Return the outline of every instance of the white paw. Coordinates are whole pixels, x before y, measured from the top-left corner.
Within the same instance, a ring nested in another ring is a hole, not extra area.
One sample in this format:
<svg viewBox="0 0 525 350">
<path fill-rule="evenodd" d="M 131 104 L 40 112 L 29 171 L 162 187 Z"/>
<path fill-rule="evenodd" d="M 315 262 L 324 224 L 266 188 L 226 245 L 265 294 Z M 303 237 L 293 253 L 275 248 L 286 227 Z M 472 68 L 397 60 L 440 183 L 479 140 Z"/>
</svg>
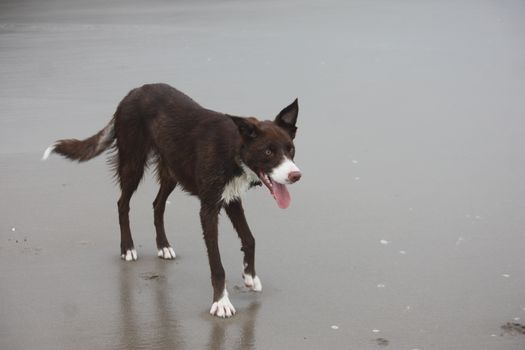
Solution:
<svg viewBox="0 0 525 350">
<path fill-rule="evenodd" d="M 226 289 L 224 289 L 222 297 L 217 301 L 213 303 L 210 310 L 210 314 L 219 317 L 224 318 L 233 316 L 236 312 L 228 297 L 228 293 Z"/>
<path fill-rule="evenodd" d="M 252 277 L 252 275 L 248 274 L 243 274 L 244 283 L 247 288 L 249 288 L 254 291 L 258 292 L 262 291 L 262 284 L 258 276 Z"/>
<path fill-rule="evenodd" d="M 173 248 L 171 247 L 165 247 L 158 250 L 158 257 L 168 260 L 175 259 L 176 257 L 176 255 Z"/>
<path fill-rule="evenodd" d="M 126 253 L 121 255 L 121 259 L 128 261 L 135 261 L 139 258 L 138 257 L 137 253 L 135 249 L 130 249 L 132 250 L 127 250 Z"/>
</svg>

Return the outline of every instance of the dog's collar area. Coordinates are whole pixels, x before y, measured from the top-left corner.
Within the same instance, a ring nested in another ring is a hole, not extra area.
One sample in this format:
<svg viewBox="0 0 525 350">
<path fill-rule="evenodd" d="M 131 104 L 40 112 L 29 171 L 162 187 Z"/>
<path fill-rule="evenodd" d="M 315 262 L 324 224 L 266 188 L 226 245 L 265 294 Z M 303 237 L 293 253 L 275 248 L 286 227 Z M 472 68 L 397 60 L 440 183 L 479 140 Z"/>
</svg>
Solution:
<svg viewBox="0 0 525 350">
<path fill-rule="evenodd" d="M 239 165 L 242 170 L 249 178 L 254 179 L 258 178 L 257 174 L 250 168 L 241 160 L 240 161 Z"/>
<path fill-rule="evenodd" d="M 240 175 L 241 175 L 245 174 L 249 180 L 249 188 L 257 187 L 258 186 L 262 186 L 262 182 L 261 181 L 255 172 L 254 172 L 239 158 L 235 160 L 237 160 L 237 163 L 242 172 Z"/>
<path fill-rule="evenodd" d="M 233 176 L 225 186 L 221 198 L 226 204 L 237 199 L 249 189 L 259 184 L 259 178 L 256 173 L 251 170 L 247 165 L 240 161 L 239 160 L 238 167 Z"/>
<path fill-rule="evenodd" d="M 250 184 L 250 188 L 260 186 L 262 186 L 262 182 L 260 180 L 258 181 L 252 181 Z"/>
<path fill-rule="evenodd" d="M 249 184 L 249 188 L 255 187 L 258 186 L 262 186 L 262 182 L 261 181 L 255 172 L 253 172 L 241 159 L 240 162 L 240 166 L 242 170 L 246 175 L 250 182 Z"/>
</svg>

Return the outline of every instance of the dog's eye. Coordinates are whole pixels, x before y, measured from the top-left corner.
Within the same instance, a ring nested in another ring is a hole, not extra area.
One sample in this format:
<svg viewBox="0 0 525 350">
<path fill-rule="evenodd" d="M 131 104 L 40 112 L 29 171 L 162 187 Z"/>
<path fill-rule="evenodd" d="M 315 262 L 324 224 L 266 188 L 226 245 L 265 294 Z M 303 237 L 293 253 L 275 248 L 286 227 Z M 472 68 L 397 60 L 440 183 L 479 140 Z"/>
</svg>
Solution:
<svg viewBox="0 0 525 350">
<path fill-rule="evenodd" d="M 273 151 L 269 148 L 268 147 L 265 151 L 265 153 L 267 156 L 271 156 L 273 153 Z"/>
</svg>

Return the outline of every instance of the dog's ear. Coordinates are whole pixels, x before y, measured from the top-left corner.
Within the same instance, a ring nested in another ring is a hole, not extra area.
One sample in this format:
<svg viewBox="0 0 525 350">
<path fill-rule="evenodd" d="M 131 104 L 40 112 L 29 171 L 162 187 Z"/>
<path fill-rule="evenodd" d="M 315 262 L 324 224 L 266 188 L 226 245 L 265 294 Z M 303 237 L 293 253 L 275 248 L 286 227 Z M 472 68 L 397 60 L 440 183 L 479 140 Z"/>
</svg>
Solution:
<svg viewBox="0 0 525 350">
<path fill-rule="evenodd" d="M 247 118 L 230 116 L 230 117 L 237 126 L 240 133 L 244 140 L 248 140 L 249 141 L 255 139 L 259 133 L 259 129 L 257 125 L 257 120 L 252 117 Z"/>
<path fill-rule="evenodd" d="M 285 130 L 289 134 L 292 139 L 294 138 L 297 130 L 296 123 L 299 109 L 298 104 L 298 99 L 296 98 L 291 104 L 283 109 L 277 116 L 274 121 L 277 125 Z"/>
</svg>

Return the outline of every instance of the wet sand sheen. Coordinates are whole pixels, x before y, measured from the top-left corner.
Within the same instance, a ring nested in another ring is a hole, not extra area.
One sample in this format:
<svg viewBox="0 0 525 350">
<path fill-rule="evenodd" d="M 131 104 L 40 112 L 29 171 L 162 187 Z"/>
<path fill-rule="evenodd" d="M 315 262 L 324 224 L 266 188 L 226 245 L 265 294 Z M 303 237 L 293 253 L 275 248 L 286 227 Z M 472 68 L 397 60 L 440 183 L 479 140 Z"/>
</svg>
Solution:
<svg viewBox="0 0 525 350">
<path fill-rule="evenodd" d="M 382 1 L 369 4 L 355 1 L 305 2 L 157 3 L 153 5 L 24 1 L 0 3 L 0 194 L 0 349 L 129 349 L 277 349 L 286 348 L 317 349 L 520 349 L 524 348 L 525 288 L 523 243 L 525 178 L 523 123 L 525 77 L 519 58 L 525 54 L 525 6 L 518 1 L 501 4 L 473 1 L 453 3 Z M 257 241 L 256 266 L 265 288 L 262 294 L 251 293 L 242 286 L 240 243 L 225 216 L 221 216 L 220 243 L 231 299 L 238 313 L 232 320 L 210 318 L 211 288 L 196 199 L 175 191 L 166 210 L 166 230 L 178 256 L 174 262 L 157 259 L 151 204 L 158 188 L 149 173 L 132 201 L 131 222 L 139 259 L 135 264 L 120 261 L 116 201 L 119 195 L 103 156 L 81 166 L 53 156 L 45 163 L 39 161 L 43 150 L 56 138 L 90 136 L 105 124 L 124 95 L 134 86 L 159 81 L 175 85 L 205 106 L 219 111 L 270 118 L 292 98 L 299 97 L 300 109 L 296 160 L 305 177 L 290 189 L 293 204 L 282 212 L 264 189 L 251 191 L 244 200 L 248 220 Z"/>
</svg>

